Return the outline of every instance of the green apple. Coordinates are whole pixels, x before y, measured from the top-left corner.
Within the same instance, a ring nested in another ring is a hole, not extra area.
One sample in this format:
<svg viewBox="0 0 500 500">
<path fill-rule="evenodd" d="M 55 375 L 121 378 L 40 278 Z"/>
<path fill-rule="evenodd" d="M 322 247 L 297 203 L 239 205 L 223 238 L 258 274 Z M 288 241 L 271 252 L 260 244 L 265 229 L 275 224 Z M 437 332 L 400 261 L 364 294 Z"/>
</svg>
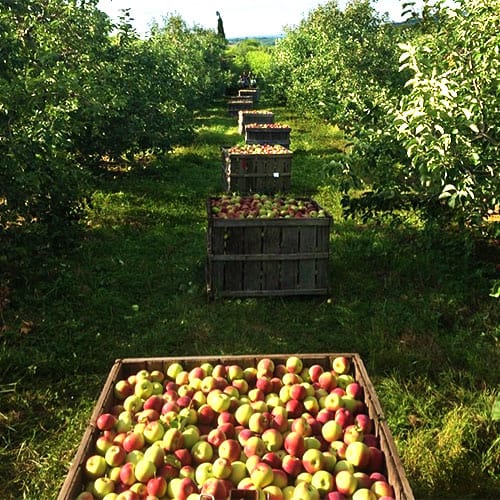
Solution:
<svg viewBox="0 0 500 500">
<path fill-rule="evenodd" d="M 302 461 L 304 469 L 308 472 L 312 474 L 324 468 L 324 457 L 322 451 L 318 449 L 314 448 L 310 448 L 305 451 L 302 457 Z"/>
<path fill-rule="evenodd" d="M 149 398 L 153 393 L 154 387 L 152 382 L 146 378 L 139 378 L 134 388 L 134 394 L 143 400 Z"/>
<path fill-rule="evenodd" d="M 86 460 L 85 467 L 85 472 L 87 476 L 92 479 L 95 479 L 101 476 L 103 476 L 107 468 L 107 464 L 105 458 L 100 455 L 92 455 Z"/>
<path fill-rule="evenodd" d="M 124 409 L 129 412 L 133 414 L 135 414 L 141 410 L 143 406 L 143 399 L 139 396 L 136 394 L 134 394 L 129 396 L 124 400 L 123 405 Z M 146 382 L 148 382 L 147 379 Z"/>
<path fill-rule="evenodd" d="M 231 463 L 232 468 L 231 473 L 229 479 L 234 486 L 237 486 L 238 484 L 243 478 L 248 477 L 248 473 L 245 462 L 240 460 L 236 460 Z"/>
<path fill-rule="evenodd" d="M 213 477 L 212 463 L 207 461 L 200 464 L 196 466 L 195 471 L 195 480 L 198 485 L 203 484 L 208 478 Z"/>
<path fill-rule="evenodd" d="M 307 482 L 301 482 L 296 485 L 293 493 L 292 500 L 320 500 L 320 496 L 318 490 L 311 484 Z"/>
<path fill-rule="evenodd" d="M 136 463 L 135 468 L 135 475 L 137 480 L 142 483 L 146 483 L 150 479 L 155 476 L 156 472 L 156 467 L 152 461 L 142 458 Z"/>
<path fill-rule="evenodd" d="M 250 473 L 250 477 L 252 482 L 256 488 L 262 488 L 271 484 L 272 484 L 274 477 L 272 469 L 269 465 L 263 462 L 260 462 L 255 465 Z"/>
<path fill-rule="evenodd" d="M 343 430 L 340 424 L 334 420 L 331 420 L 324 423 L 321 429 L 321 433 L 323 438 L 330 443 L 339 440 L 343 434 Z"/>
<path fill-rule="evenodd" d="M 212 464 L 212 472 L 214 477 L 221 479 L 227 479 L 231 476 L 232 468 L 231 463 L 227 458 L 217 457 Z"/>
<path fill-rule="evenodd" d="M 191 449 L 191 454 L 194 462 L 198 464 L 204 462 L 208 462 L 212 460 L 214 453 L 212 445 L 206 441 L 202 441 L 200 440 L 193 445 Z"/>
<path fill-rule="evenodd" d="M 172 363 L 167 367 L 166 374 L 170 379 L 175 380 L 178 374 L 184 370 L 183 366 L 179 363 L 176 362 Z"/>
<path fill-rule="evenodd" d="M 107 477 L 100 477 L 95 480 L 93 486 L 93 491 L 98 498 L 102 498 L 106 495 L 114 492 L 115 488 L 115 482 Z"/>
<path fill-rule="evenodd" d="M 333 475 L 329 472 L 325 470 L 319 470 L 314 473 L 312 478 L 311 483 L 319 492 L 321 496 L 325 496 L 326 494 L 334 489 L 335 483 Z"/>
<path fill-rule="evenodd" d="M 342 470 L 337 472 L 335 476 L 335 484 L 337 491 L 347 496 L 351 496 L 357 488 L 357 480 L 354 476 L 352 471 L 347 470 Z"/>
<path fill-rule="evenodd" d="M 369 489 L 367 488 L 358 488 L 353 494 L 351 498 L 351 500 L 377 500 L 377 495 Z"/>
</svg>

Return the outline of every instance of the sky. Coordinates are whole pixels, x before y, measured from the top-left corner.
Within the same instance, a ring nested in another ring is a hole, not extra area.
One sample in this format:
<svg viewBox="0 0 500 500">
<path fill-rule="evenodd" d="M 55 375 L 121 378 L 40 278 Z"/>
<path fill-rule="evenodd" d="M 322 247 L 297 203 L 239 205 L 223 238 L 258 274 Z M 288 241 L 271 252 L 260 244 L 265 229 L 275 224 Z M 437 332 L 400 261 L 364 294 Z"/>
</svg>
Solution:
<svg viewBox="0 0 500 500">
<path fill-rule="evenodd" d="M 195 25 L 214 30 L 217 28 L 217 20 L 216 11 L 220 12 L 224 25 L 225 33 L 227 38 L 238 38 L 264 36 L 274 36 L 282 34 L 284 26 L 295 26 L 313 10 L 319 5 L 324 5 L 329 0 L 99 0 L 98 7 L 110 16 L 113 20 L 117 20 L 121 9 L 129 8 L 135 29 L 141 34 L 148 34 L 151 21 L 155 20 L 162 24 L 162 18 L 170 14 L 178 14 L 191 27 Z M 383 13 L 387 12 L 392 21 L 401 21 L 401 5 L 405 0 L 374 0 L 373 4 L 377 11 Z M 339 8 L 344 8 L 348 0 L 338 0 Z M 421 0 L 417 0 L 417 4 L 421 4 Z"/>
</svg>

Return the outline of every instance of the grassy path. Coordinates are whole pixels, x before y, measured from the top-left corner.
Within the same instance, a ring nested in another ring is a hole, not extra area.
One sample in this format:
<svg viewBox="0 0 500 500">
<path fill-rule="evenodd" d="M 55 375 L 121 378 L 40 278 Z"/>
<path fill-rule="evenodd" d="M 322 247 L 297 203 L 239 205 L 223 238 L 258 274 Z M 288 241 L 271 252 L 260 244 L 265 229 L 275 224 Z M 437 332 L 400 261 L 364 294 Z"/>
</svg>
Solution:
<svg viewBox="0 0 500 500">
<path fill-rule="evenodd" d="M 302 120 L 276 109 L 277 119 L 292 125 L 293 172 L 291 189 L 298 195 L 312 195 L 334 215 L 329 274 L 332 292 L 328 297 L 256 299 L 207 302 L 205 291 L 206 228 L 205 199 L 221 190 L 220 147 L 240 141 L 235 121 L 218 106 L 199 118 L 199 135 L 194 145 L 180 149 L 155 165 L 108 173 L 99 182 L 87 215 L 84 237 L 75 252 L 56 256 L 43 253 L 19 263 L 12 306 L 4 315 L 8 329 L 3 334 L 0 355 L 0 477 L 0 498 L 54 499 L 80 440 L 103 381 L 114 360 L 119 357 L 308 352 L 360 352 L 386 412 L 417 498 L 499 498 L 500 444 L 490 411 L 500 372 L 498 366 L 499 313 L 496 301 L 488 296 L 492 263 L 466 251 L 460 238 L 429 233 L 418 228 L 362 225 L 341 220 L 339 194 L 321 172 L 329 157 L 343 144 L 338 130 Z M 34 327 L 21 335 L 18 329 L 21 320 L 33 322 Z"/>
</svg>

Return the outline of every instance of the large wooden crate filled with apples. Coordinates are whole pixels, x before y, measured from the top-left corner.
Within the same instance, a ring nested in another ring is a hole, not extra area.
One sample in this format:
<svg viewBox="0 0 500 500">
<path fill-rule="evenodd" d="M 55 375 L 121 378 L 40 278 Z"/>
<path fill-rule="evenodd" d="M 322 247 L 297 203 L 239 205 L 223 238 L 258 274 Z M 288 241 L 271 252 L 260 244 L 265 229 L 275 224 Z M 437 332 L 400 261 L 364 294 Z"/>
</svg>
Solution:
<svg viewBox="0 0 500 500">
<path fill-rule="evenodd" d="M 235 192 L 243 194 L 254 193 L 284 193 L 290 191 L 293 153 L 282 145 L 239 145 L 237 146 L 221 148 L 222 158 L 223 190 L 229 193 Z"/>
<path fill-rule="evenodd" d="M 251 110 L 254 106 L 253 98 L 250 96 L 245 97 L 238 97 L 232 98 L 228 100 L 228 114 L 231 116 L 237 117 L 240 110 Z"/>
<path fill-rule="evenodd" d="M 180 500 L 195 498 L 215 500 L 273 498 L 311 499 L 380 498 L 410 500 L 414 498 L 381 406 L 361 358 L 355 353 L 323 353 L 319 354 L 244 355 L 232 356 L 133 358 L 117 360 L 110 371 L 57 500 L 104 498 L 110 492 L 118 493 L 118 499 L 161 498 Z"/>
<path fill-rule="evenodd" d="M 243 136 L 245 132 L 245 126 L 250 123 L 257 123 L 261 124 L 266 123 L 274 123 L 274 113 L 270 111 L 262 110 L 240 110 L 238 114 L 238 132 Z"/>
<path fill-rule="evenodd" d="M 279 123 L 250 123 L 245 126 L 245 142 L 248 144 L 279 144 L 288 148 L 290 147 L 290 136 L 291 128 L 287 125 Z"/>
<path fill-rule="evenodd" d="M 296 198 L 279 195 L 254 194 L 247 196 L 227 195 L 209 198 L 207 204 L 208 223 L 207 240 L 208 251 L 207 272 L 207 291 L 210 298 L 302 295 L 322 295 L 328 293 L 329 236 L 332 218 L 311 198 Z"/>
</svg>

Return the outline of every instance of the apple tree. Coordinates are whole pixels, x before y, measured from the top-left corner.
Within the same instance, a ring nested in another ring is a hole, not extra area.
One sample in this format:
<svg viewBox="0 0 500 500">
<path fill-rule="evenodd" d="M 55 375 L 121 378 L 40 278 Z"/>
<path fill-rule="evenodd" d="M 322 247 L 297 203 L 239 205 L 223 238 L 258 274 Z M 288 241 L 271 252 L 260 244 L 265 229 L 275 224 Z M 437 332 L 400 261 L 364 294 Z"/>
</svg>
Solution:
<svg viewBox="0 0 500 500">
<path fill-rule="evenodd" d="M 401 68 L 412 73 L 406 84 L 409 92 L 403 96 L 395 115 L 397 134 L 410 159 L 408 176 L 419 179 L 416 189 L 425 196 L 443 202 L 450 208 L 454 219 L 472 226 L 480 224 L 486 213 L 500 203 L 500 178 L 497 171 L 500 148 L 500 126 L 499 75 L 498 64 L 500 40 L 500 0 L 458 0 L 453 7 L 439 9 L 436 30 L 431 33 L 424 33 L 401 45 Z"/>
</svg>

